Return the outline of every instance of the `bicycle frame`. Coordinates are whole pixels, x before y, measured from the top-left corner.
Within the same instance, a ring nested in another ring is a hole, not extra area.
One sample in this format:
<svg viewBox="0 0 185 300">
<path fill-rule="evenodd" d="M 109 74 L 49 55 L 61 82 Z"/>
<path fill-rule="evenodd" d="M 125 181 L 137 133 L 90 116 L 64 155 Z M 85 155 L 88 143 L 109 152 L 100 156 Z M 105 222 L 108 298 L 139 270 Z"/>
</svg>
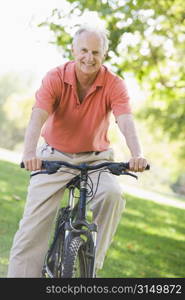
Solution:
<svg viewBox="0 0 185 300">
<path fill-rule="evenodd" d="M 77 176 L 68 183 L 67 188 L 69 189 L 68 204 L 72 212 L 74 208 L 74 191 L 77 187 L 79 189 L 80 193 L 79 199 L 77 207 L 78 208 L 77 212 L 75 216 L 75 222 L 72 217 L 68 220 L 70 221 L 65 223 L 65 241 L 67 241 L 69 233 L 75 236 L 75 234 L 85 236 L 87 240 L 86 245 L 88 245 L 88 250 L 86 247 L 86 255 L 89 259 L 87 274 L 95 276 L 95 267 L 94 263 L 95 259 L 95 255 L 97 235 L 97 225 L 94 223 L 89 223 L 86 218 L 87 208 L 87 186 L 88 174 L 88 170 L 85 169 L 81 171 L 80 175 Z M 67 248 L 67 243 L 65 243 L 65 244 Z"/>
<path fill-rule="evenodd" d="M 95 255 L 96 251 L 97 229 L 97 225 L 93 223 L 89 223 L 86 218 L 87 208 L 86 204 L 87 196 L 87 190 L 88 170 L 82 170 L 80 175 L 79 175 L 74 178 L 68 183 L 66 187 L 69 191 L 67 206 L 68 210 L 68 216 L 65 222 L 64 233 L 64 252 L 67 251 L 68 245 L 68 241 L 70 241 L 70 235 L 81 235 L 85 237 L 86 241 L 86 249 L 84 249 L 86 257 L 88 258 L 87 273 L 89 277 L 95 277 Z M 50 278 L 54 277 L 48 265 L 49 255 L 48 255 L 45 262 L 44 268 L 46 273 Z M 78 210 L 75 212 L 75 198 L 74 200 L 75 189 L 78 189 L 80 193 L 79 199 L 77 205 Z M 60 226 L 60 219 L 56 226 L 55 231 L 57 231 Z M 60 209 L 59 212 L 60 215 Z"/>
<path fill-rule="evenodd" d="M 80 174 L 71 180 L 66 186 L 69 190 L 68 205 L 65 209 L 67 209 L 67 216 L 65 220 L 63 220 L 64 228 L 64 237 L 59 242 L 64 242 L 64 253 L 67 252 L 68 247 L 68 243 L 71 237 L 81 236 L 85 237 L 83 248 L 86 258 L 88 258 L 87 269 L 87 277 L 95 277 L 95 261 L 97 229 L 97 225 L 93 223 L 88 223 L 86 218 L 87 198 L 87 192 L 88 170 L 99 170 L 102 168 L 107 168 L 112 174 L 117 175 L 129 175 L 137 178 L 137 176 L 133 174 L 128 172 L 129 168 L 129 163 L 116 163 L 112 162 L 102 163 L 94 166 L 85 164 L 75 165 L 66 162 L 58 161 L 43 161 L 42 167 L 46 170 L 44 171 L 40 171 L 32 175 L 34 176 L 38 174 L 53 174 L 60 171 L 63 166 L 79 170 Z M 75 188 L 78 188 L 80 192 L 80 195 L 77 208 L 77 212 L 75 211 L 74 200 L 74 192 Z M 48 270 L 47 259 L 49 257 L 49 253 L 46 257 L 45 265 L 43 269 L 49 277 L 54 277 L 52 273 Z M 57 239 L 58 232 L 56 229 L 55 242 Z M 60 219 L 57 225 L 61 231 L 60 224 Z M 57 268 L 61 269 L 59 265 L 57 259 Z M 147 164 L 146 170 L 151 167 Z M 61 252 L 60 255 L 60 264 L 62 264 L 61 259 Z M 25 167 L 23 163 L 21 163 L 21 167 Z M 50 251 L 52 247 L 51 247 L 48 252 Z"/>
</svg>

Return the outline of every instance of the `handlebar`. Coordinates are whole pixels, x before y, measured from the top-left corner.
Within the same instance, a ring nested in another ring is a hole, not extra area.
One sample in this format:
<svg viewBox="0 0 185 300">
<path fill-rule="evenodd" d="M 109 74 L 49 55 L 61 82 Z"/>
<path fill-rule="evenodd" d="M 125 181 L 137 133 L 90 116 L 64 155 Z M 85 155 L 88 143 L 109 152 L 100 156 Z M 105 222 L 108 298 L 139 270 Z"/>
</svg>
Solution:
<svg viewBox="0 0 185 300">
<path fill-rule="evenodd" d="M 42 169 L 46 169 L 44 173 L 50 174 L 54 174 L 55 173 L 63 166 L 73 169 L 79 170 L 82 171 L 96 170 L 107 167 L 106 168 L 113 174 L 116 175 L 120 175 L 125 174 L 130 175 L 137 178 L 138 177 L 130 173 L 126 172 L 127 171 L 129 170 L 129 162 L 124 163 L 108 162 L 103 163 L 95 165 L 89 165 L 85 163 L 83 163 L 79 165 L 75 165 L 67 162 L 61 161 L 42 161 Z M 22 161 L 19 167 L 24 168 L 24 164 Z M 148 170 L 150 169 L 150 165 L 146 165 L 148 166 L 144 169 L 146 170 Z"/>
</svg>

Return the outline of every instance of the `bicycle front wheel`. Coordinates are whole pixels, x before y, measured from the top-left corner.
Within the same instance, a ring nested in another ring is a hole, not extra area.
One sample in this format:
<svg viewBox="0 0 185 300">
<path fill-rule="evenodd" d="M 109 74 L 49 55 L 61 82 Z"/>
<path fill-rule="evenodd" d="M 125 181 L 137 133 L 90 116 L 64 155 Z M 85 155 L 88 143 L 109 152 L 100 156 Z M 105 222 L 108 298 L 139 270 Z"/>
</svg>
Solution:
<svg viewBox="0 0 185 300">
<path fill-rule="evenodd" d="M 72 238 L 69 243 L 68 248 L 64 257 L 63 263 L 62 266 L 62 277 L 65 278 L 84 278 L 88 277 L 87 270 L 87 261 L 85 253 L 85 241 L 79 236 Z"/>
</svg>

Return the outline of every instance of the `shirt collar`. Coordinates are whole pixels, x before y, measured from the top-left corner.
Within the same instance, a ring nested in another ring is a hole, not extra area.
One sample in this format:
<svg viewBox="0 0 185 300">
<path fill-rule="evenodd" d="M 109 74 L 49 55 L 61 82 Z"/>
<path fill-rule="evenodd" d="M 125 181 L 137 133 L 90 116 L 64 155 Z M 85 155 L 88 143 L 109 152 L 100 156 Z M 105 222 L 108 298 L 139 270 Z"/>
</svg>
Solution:
<svg viewBox="0 0 185 300">
<path fill-rule="evenodd" d="M 76 86 L 75 66 L 75 61 L 69 61 L 71 62 L 67 62 L 64 66 L 64 82 L 65 82 L 73 86 Z M 104 84 L 104 82 L 105 74 L 107 70 L 106 66 L 102 65 L 93 84 L 94 87 L 101 86 L 105 85 Z"/>
</svg>

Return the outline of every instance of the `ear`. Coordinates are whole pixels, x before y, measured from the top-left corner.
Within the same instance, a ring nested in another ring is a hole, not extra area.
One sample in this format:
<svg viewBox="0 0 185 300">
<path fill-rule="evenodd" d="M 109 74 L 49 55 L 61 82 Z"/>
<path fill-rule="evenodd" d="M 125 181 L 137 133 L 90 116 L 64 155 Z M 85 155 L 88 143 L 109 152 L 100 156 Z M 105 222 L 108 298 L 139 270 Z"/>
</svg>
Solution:
<svg viewBox="0 0 185 300">
<path fill-rule="evenodd" d="M 108 50 L 107 50 L 104 55 L 104 59 L 105 61 L 108 57 Z"/>
</svg>

